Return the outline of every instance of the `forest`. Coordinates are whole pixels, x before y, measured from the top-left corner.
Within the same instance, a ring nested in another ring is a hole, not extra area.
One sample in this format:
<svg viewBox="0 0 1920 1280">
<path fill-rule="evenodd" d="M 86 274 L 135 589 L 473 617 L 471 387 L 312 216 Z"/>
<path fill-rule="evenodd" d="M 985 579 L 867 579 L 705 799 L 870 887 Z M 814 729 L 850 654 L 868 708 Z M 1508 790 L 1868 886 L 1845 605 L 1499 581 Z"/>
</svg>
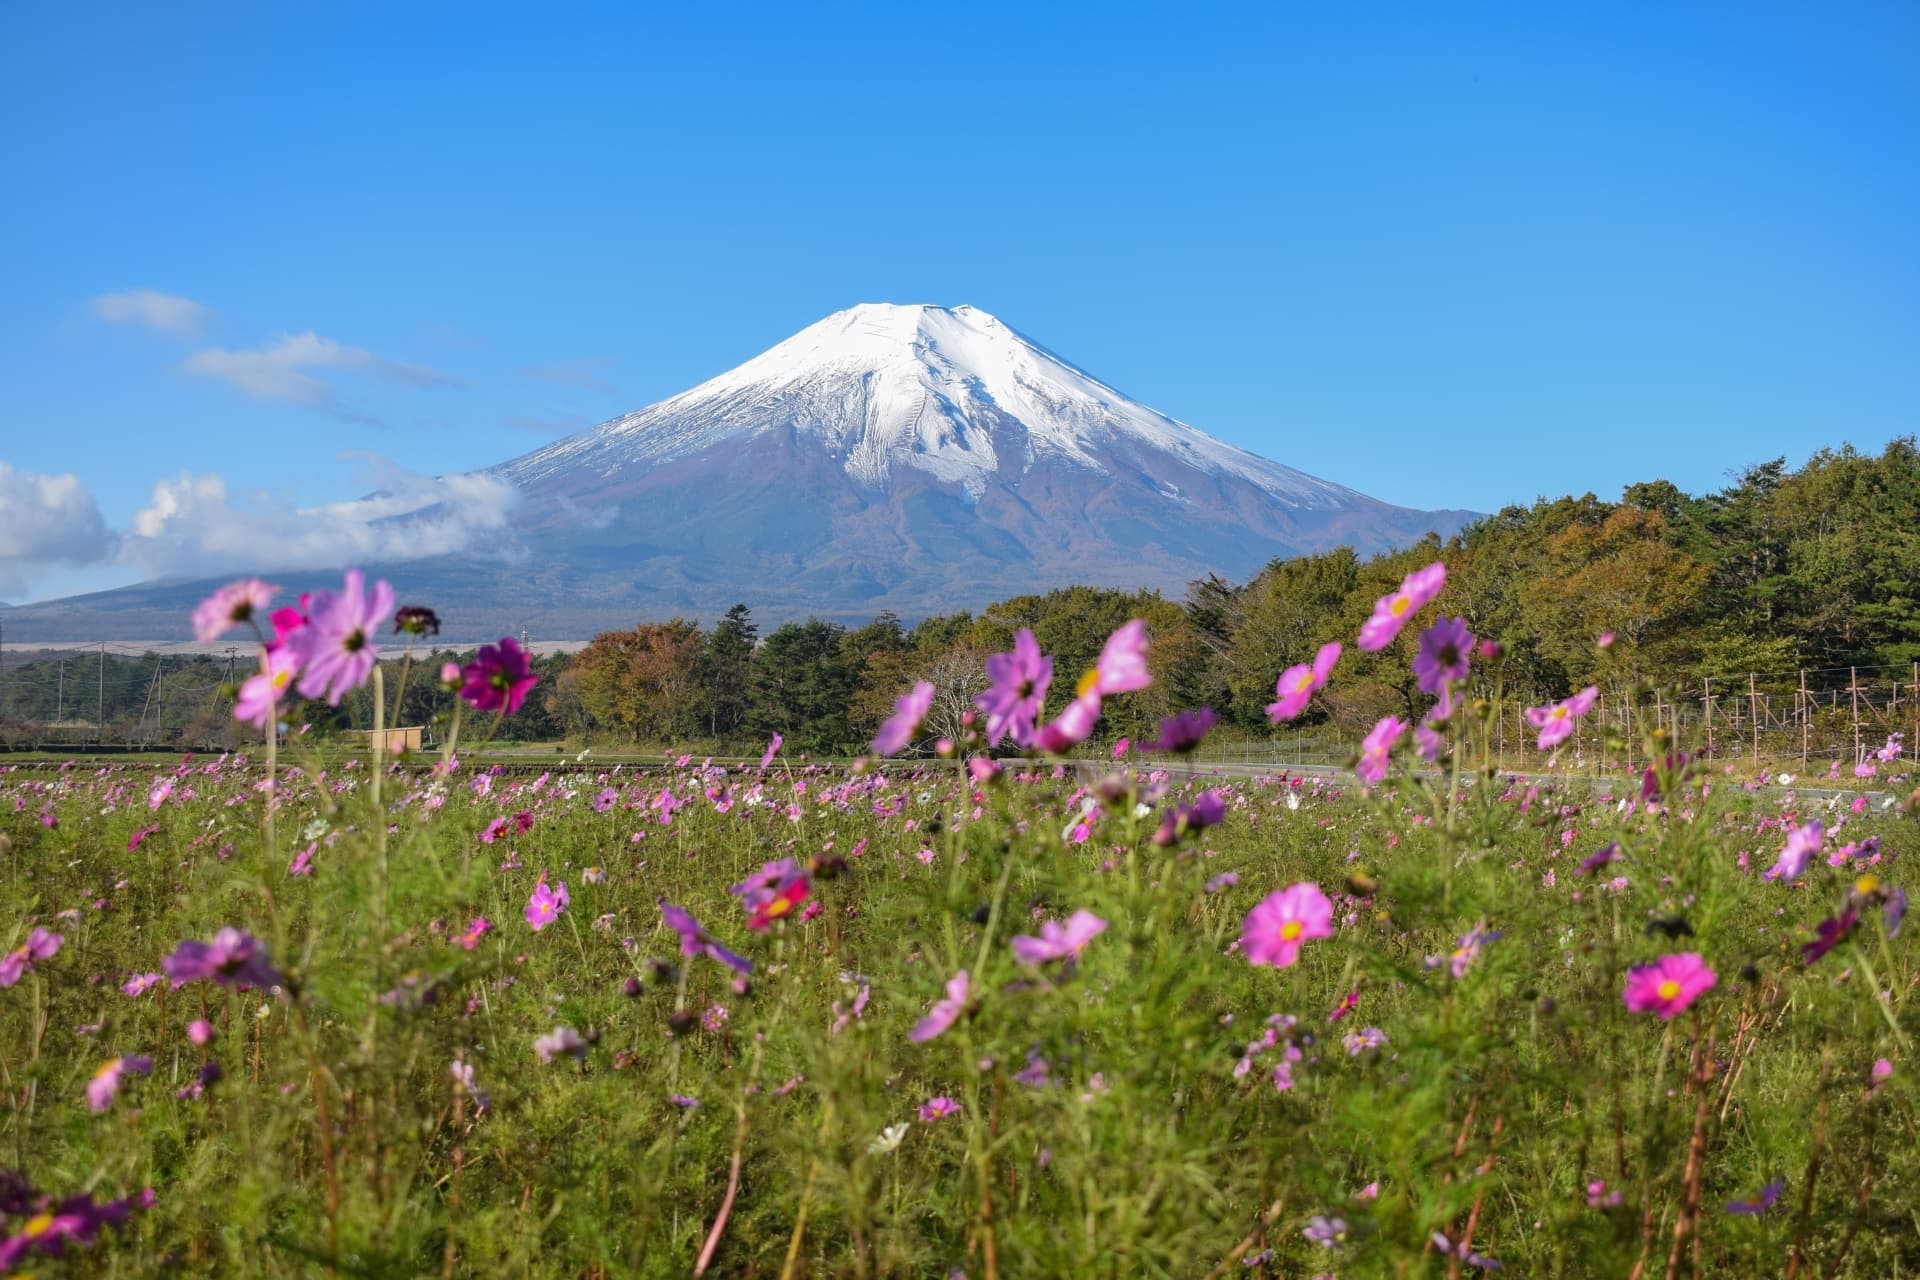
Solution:
<svg viewBox="0 0 1920 1280">
<path fill-rule="evenodd" d="M 979 610 L 906 621 L 886 613 L 857 628 L 813 618 L 761 630 L 745 602 L 710 624 L 674 617 L 599 635 L 576 652 L 537 658 L 540 685 L 520 716 L 498 728 L 503 740 L 744 751 L 780 732 L 793 751 L 857 753 L 911 682 L 928 679 L 938 690 L 929 732 L 950 737 L 984 683 L 983 660 L 1028 627 L 1055 663 L 1049 711 L 1064 703 L 1108 633 L 1131 616 L 1148 621 L 1156 683 L 1106 723 L 1108 738 L 1149 735 L 1160 717 L 1203 704 L 1216 710 L 1228 735 L 1256 742 L 1271 733 L 1264 711 L 1278 673 L 1330 641 L 1350 639 L 1375 602 L 1412 568 L 1438 558 L 1449 565 L 1448 601 L 1476 634 L 1503 638 L 1508 691 L 1542 701 L 1594 683 L 1615 691 L 1651 685 L 1694 700 L 1715 681 L 1753 697 L 1871 688 L 1881 704 L 1913 698 L 1920 647 L 1920 445 L 1904 436 L 1875 456 L 1848 447 L 1820 452 L 1795 471 L 1781 458 L 1744 468 L 1721 491 L 1691 496 L 1664 479 L 1632 484 L 1613 502 L 1588 494 L 1506 507 L 1453 537 L 1365 559 L 1346 549 L 1272 562 L 1248 582 L 1198 579 L 1178 601 L 1157 593 L 1077 586 L 1002 600 Z M 9 742 L 45 741 L 56 724 L 70 741 L 228 743 L 233 668 L 228 658 L 114 654 L 103 650 L 9 655 L 0 675 L 0 732 Z M 1413 710 L 1406 637 L 1375 655 L 1348 648 L 1338 680 L 1304 723 L 1350 737 L 1385 713 Z M 422 652 L 413 660 L 401 722 L 431 723 L 437 665 L 455 654 Z M 370 725 L 365 692 L 336 709 L 309 704 L 295 718 L 320 730 Z M 388 647 L 388 689 L 399 688 L 399 649 Z"/>
</svg>

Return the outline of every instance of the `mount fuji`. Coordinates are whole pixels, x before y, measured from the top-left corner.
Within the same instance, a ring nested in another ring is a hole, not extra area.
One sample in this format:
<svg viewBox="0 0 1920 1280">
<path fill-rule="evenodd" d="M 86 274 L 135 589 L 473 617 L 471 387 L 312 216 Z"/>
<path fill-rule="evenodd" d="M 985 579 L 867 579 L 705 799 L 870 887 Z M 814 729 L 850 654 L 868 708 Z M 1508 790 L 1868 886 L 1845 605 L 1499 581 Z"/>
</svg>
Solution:
<svg viewBox="0 0 1920 1280">
<path fill-rule="evenodd" d="M 1273 558 L 1349 545 L 1365 554 L 1460 529 L 1474 513 L 1403 509 L 1232 446 L 1131 399 L 977 308 L 867 304 L 834 313 L 730 371 L 677 395 L 483 471 L 518 493 L 507 527 L 488 549 L 368 567 L 394 580 L 405 600 L 436 606 L 454 638 L 472 639 L 526 626 L 538 639 L 580 639 L 610 627 L 675 615 L 711 617 L 744 600 L 764 622 L 809 615 L 861 621 L 886 608 L 909 619 L 1072 583 L 1179 591 L 1206 572 L 1244 579 Z M 179 635 L 204 583 L 154 583 L 7 612 L 8 638 L 39 639 L 36 614 L 64 613 L 66 632 L 113 617 L 112 634 Z"/>
</svg>

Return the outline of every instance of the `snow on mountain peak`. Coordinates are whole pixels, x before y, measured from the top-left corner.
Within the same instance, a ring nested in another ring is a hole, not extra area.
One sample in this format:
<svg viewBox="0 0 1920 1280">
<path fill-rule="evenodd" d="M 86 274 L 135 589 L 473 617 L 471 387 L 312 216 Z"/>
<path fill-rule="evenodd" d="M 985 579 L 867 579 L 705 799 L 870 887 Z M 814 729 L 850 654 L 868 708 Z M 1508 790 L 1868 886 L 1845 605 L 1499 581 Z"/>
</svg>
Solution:
<svg viewBox="0 0 1920 1280">
<path fill-rule="evenodd" d="M 1042 459 L 1056 459 L 1105 474 L 1123 457 L 1156 454 L 1204 474 L 1244 478 L 1289 507 L 1345 507 L 1362 495 L 1226 444 L 1126 397 L 975 307 L 865 303 L 831 314 L 737 367 L 693 388 L 506 464 L 499 471 L 523 486 L 581 469 L 602 476 L 661 465 L 736 438 L 786 429 L 831 451 L 854 480 L 866 488 L 885 489 L 898 467 L 914 468 L 978 498 L 995 478 L 1015 482 Z M 1179 484 L 1162 479 L 1159 487 L 1178 502 Z"/>
</svg>

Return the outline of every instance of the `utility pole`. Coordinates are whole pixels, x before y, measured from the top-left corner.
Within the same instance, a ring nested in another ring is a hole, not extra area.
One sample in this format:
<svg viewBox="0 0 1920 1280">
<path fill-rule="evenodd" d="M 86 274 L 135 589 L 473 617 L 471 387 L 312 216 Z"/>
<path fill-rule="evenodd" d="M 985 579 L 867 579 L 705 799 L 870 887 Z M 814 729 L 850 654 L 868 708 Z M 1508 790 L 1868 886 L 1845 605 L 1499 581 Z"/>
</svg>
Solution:
<svg viewBox="0 0 1920 1280">
<path fill-rule="evenodd" d="M 64 656 L 59 661 L 59 674 L 57 698 L 56 725 L 64 719 Z"/>
<path fill-rule="evenodd" d="M 97 693 L 96 728 L 96 745 L 104 745 L 104 664 L 106 653 L 106 644 L 103 640 L 100 645 Z"/>
</svg>

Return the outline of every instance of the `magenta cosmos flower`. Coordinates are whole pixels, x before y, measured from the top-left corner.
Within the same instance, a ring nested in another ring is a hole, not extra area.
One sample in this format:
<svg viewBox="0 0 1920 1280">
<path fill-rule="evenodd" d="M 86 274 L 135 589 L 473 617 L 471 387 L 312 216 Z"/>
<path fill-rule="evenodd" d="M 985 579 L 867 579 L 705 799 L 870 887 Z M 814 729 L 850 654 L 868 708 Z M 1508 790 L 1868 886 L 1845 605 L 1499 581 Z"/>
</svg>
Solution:
<svg viewBox="0 0 1920 1280">
<path fill-rule="evenodd" d="M 1465 679 L 1469 673 L 1469 658 L 1475 643 L 1475 638 L 1467 627 L 1463 617 L 1440 619 L 1421 634 L 1417 653 L 1412 664 L 1418 685 L 1423 691 L 1436 696 L 1444 695 L 1451 683 Z"/>
<path fill-rule="evenodd" d="M 945 997 L 935 1003 L 909 1034 L 908 1040 L 919 1043 L 936 1038 L 950 1028 L 965 1009 L 969 997 L 970 983 L 968 971 L 960 969 L 945 985 Z"/>
<path fill-rule="evenodd" d="M 148 1076 L 152 1070 L 152 1058 L 143 1055 L 117 1057 L 108 1061 L 96 1071 L 86 1087 L 86 1094 L 90 1112 L 99 1113 L 108 1110 L 117 1095 L 123 1078 L 127 1076 Z"/>
<path fill-rule="evenodd" d="M 1398 590 L 1382 597 L 1377 601 L 1373 615 L 1363 624 L 1359 632 L 1358 645 L 1363 651 L 1374 652 L 1384 648 L 1395 639 L 1404 625 L 1426 604 L 1435 598 L 1445 585 L 1446 567 L 1442 561 L 1408 574 Z"/>
<path fill-rule="evenodd" d="M 1011 945 L 1018 959 L 1024 964 L 1039 966 L 1053 961 L 1074 959 L 1097 936 L 1107 928 L 1108 922 L 1081 908 L 1075 912 L 1064 925 L 1050 920 L 1042 924 L 1039 937 L 1017 935 L 1011 939 Z"/>
<path fill-rule="evenodd" d="M 298 659 L 301 670 L 298 691 L 308 698 L 324 696 L 330 705 L 337 705 L 344 694 L 365 684 L 377 660 L 376 636 L 394 610 L 394 594 L 389 584 L 380 579 L 368 594 L 361 569 L 347 570 L 342 593 L 320 592 L 313 597 L 306 624 L 289 633 L 286 643 Z"/>
<path fill-rule="evenodd" d="M 278 588 L 256 577 L 230 583 L 215 590 L 196 607 L 191 618 L 196 640 L 202 643 L 214 641 L 232 627 L 250 622 L 256 614 L 265 612 Z"/>
<path fill-rule="evenodd" d="M 879 755 L 892 755 L 904 749 L 916 736 L 930 709 L 935 693 L 935 686 L 929 681 L 918 681 L 909 692 L 896 700 L 895 712 L 880 728 L 872 742 L 872 750 Z"/>
<path fill-rule="evenodd" d="M 503 637 L 497 645 L 482 645 L 474 660 L 463 667 L 460 697 L 479 710 L 496 710 L 512 715 L 519 710 L 528 692 L 538 681 L 532 673 L 530 657 L 512 637 Z"/>
<path fill-rule="evenodd" d="M 1355 765 L 1355 773 L 1365 784 L 1376 784 L 1385 778 L 1392 748 L 1407 731 L 1408 725 L 1394 716 L 1390 715 L 1381 718 L 1363 740 L 1361 753 Z"/>
<path fill-rule="evenodd" d="M 1113 632 L 1106 642 L 1094 668 L 1081 681 L 1078 693 L 1096 692 L 1102 697 L 1144 689 L 1150 686 L 1152 678 L 1146 662 L 1147 641 L 1145 620 L 1132 619 Z"/>
<path fill-rule="evenodd" d="M 1011 653 L 990 655 L 984 664 L 992 687 L 976 699 L 976 704 L 987 717 L 986 729 L 989 746 L 997 745 L 1002 738 L 1010 736 L 1017 745 L 1024 747 L 1030 742 L 1039 716 L 1044 708 L 1045 696 L 1052 674 L 1052 660 L 1043 656 L 1031 631 L 1023 628 L 1016 636 Z"/>
<path fill-rule="evenodd" d="M 1279 678 L 1275 690 L 1278 700 L 1265 708 L 1269 719 L 1275 724 L 1298 717 L 1307 707 L 1314 693 L 1325 687 L 1332 670 L 1343 651 L 1340 643 L 1331 643 L 1320 647 L 1311 665 L 1301 664 L 1290 667 Z"/>
<path fill-rule="evenodd" d="M 1623 1000 L 1628 1010 L 1636 1012 L 1654 1011 L 1663 1019 L 1668 1019 L 1687 1008 L 1701 995 L 1716 985 L 1716 974 L 1697 953 L 1681 953 L 1662 957 L 1650 965 L 1633 967 L 1629 972 L 1623 993 Z"/>
<path fill-rule="evenodd" d="M 538 878 L 525 910 L 525 917 L 529 925 L 537 932 L 553 922 L 570 903 L 570 896 L 565 881 L 559 882 L 556 887 L 549 887 L 544 872 Z"/>
<path fill-rule="evenodd" d="M 1251 964 L 1284 968 L 1294 964 L 1303 941 L 1332 936 L 1333 904 L 1316 885 L 1302 881 L 1272 894 L 1252 909 L 1246 918 L 1241 939 L 1242 950 Z"/>
<path fill-rule="evenodd" d="M 1590 710 L 1598 696 L 1597 687 L 1589 686 L 1568 699 L 1546 706 L 1526 709 L 1525 714 L 1529 722 L 1539 730 L 1537 745 L 1540 750 L 1549 750 L 1566 740 L 1572 733 L 1575 720 Z"/>
</svg>

